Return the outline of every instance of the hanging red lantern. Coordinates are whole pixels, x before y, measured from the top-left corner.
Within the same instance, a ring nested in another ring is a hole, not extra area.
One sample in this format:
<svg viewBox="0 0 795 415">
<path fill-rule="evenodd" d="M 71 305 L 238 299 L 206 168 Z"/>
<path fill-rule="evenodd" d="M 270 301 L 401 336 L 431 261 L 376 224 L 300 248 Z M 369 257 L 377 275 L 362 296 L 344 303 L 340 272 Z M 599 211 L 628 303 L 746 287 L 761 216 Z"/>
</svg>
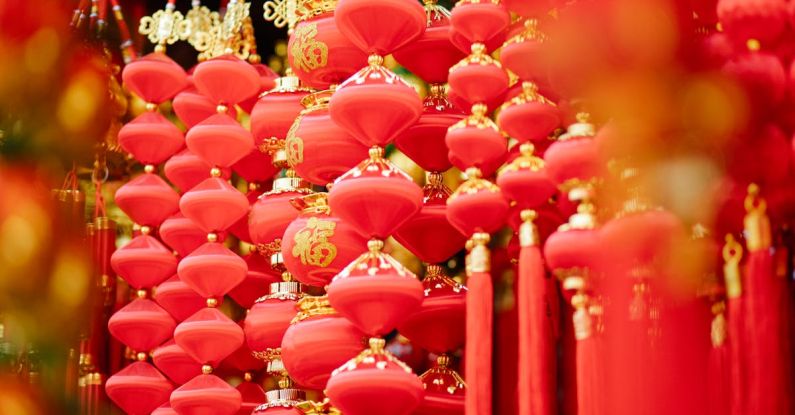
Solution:
<svg viewBox="0 0 795 415">
<path fill-rule="evenodd" d="M 250 309 L 254 304 L 257 299 L 269 294 L 271 284 L 282 281 L 280 273 L 273 268 L 270 261 L 258 252 L 252 252 L 243 258 L 247 265 L 247 271 L 245 279 L 233 289 L 228 294 L 236 303 L 246 309 Z"/>
<path fill-rule="evenodd" d="M 159 237 L 181 257 L 185 257 L 205 242 L 208 234 L 195 224 L 192 220 L 187 218 L 181 213 L 177 213 L 164 221 L 159 229 Z M 176 261 L 174 269 L 176 270 Z"/>
<path fill-rule="evenodd" d="M 115 338 L 133 350 L 139 352 L 149 352 L 162 343 L 171 336 L 176 325 L 175 321 L 169 314 L 153 301 L 139 297 L 112 315 L 108 322 L 108 328 L 111 334 Z"/>
<path fill-rule="evenodd" d="M 500 62 L 508 69 L 519 77 L 522 81 L 541 82 L 546 81 L 549 68 L 546 59 L 544 59 L 544 51 L 543 47 L 546 37 L 538 28 L 538 20 L 533 18 L 524 20 L 522 30 L 505 42 L 500 54 Z"/>
<path fill-rule="evenodd" d="M 352 168 L 367 155 L 367 148 L 346 131 L 331 120 L 328 109 L 332 91 L 320 91 L 308 95 L 301 100 L 302 104 L 306 107 L 295 120 L 286 137 L 285 148 L 287 162 L 296 172 L 299 176 L 314 184 L 321 185 L 329 184 L 342 174 Z"/>
<path fill-rule="evenodd" d="M 335 12 L 335 17 L 338 28 L 348 39 L 360 49 L 370 54 L 377 54 L 383 56 L 392 52 L 421 35 L 425 29 L 426 21 L 424 10 L 417 2 L 406 0 L 391 0 L 380 3 L 376 6 L 365 0 L 339 0 Z"/>
<path fill-rule="evenodd" d="M 326 286 L 334 276 L 358 256 L 366 247 L 366 239 L 353 227 L 331 213 L 328 203 L 327 193 L 319 192 L 291 200 L 292 205 L 301 212 L 297 218 L 291 222 L 284 233 L 284 238 L 281 244 L 281 252 L 285 268 L 299 281 L 307 285 Z"/>
<path fill-rule="evenodd" d="M 161 178 L 157 175 L 152 173 L 154 169 L 148 169 L 147 173 L 138 176 L 118 189 L 115 195 L 115 203 L 137 224 L 148 226 L 157 226 L 179 209 L 179 195 Z"/>
<path fill-rule="evenodd" d="M 178 415 L 178 414 L 172 407 L 171 409 L 170 403 L 167 402 L 162 405 L 153 411 L 152 410 L 151 415 Z"/>
<path fill-rule="evenodd" d="M 459 374 L 449 367 L 450 363 L 450 356 L 442 355 L 437 358 L 437 364 L 419 377 L 425 387 L 425 395 L 419 407 L 413 414 L 416 415 L 463 415 L 465 412 L 465 402 L 466 386 Z"/>
<path fill-rule="evenodd" d="M 258 372 L 266 368 L 265 364 L 262 360 L 258 359 L 254 356 L 252 351 L 245 342 L 236 351 L 222 361 L 219 370 L 230 372 L 237 374 L 242 373 L 244 378 L 250 378 L 253 372 Z M 264 391 L 260 389 L 263 398 L 258 401 L 258 405 L 264 401 Z M 237 324 L 244 328 L 244 323 L 241 319 Z M 246 402 L 244 393 L 244 403 Z M 250 398 L 249 403 L 253 402 Z M 252 393 L 252 390 L 247 391 Z"/>
<path fill-rule="evenodd" d="M 500 128 L 510 136 L 516 139 L 521 143 L 529 141 L 535 142 L 547 139 L 550 134 L 560 125 L 561 121 L 560 115 L 554 103 L 539 94 L 537 86 L 529 82 L 525 82 L 521 93 L 504 104 L 497 119 Z"/>
<path fill-rule="evenodd" d="M 152 355 L 152 359 L 156 367 L 178 385 L 182 385 L 202 373 L 202 365 L 182 349 L 174 340 L 170 340 L 156 349 Z"/>
<path fill-rule="evenodd" d="M 172 392 L 170 399 L 171 406 L 181 415 L 235 415 L 241 405 L 241 393 L 217 376 L 207 373 L 196 377 Z"/>
<path fill-rule="evenodd" d="M 258 300 L 247 313 L 244 327 L 247 345 L 254 353 L 257 358 L 264 360 L 270 360 L 270 354 L 280 347 L 285 333 L 297 312 L 297 302 L 302 297 L 301 286 L 296 282 L 275 282 L 270 285 L 270 294 Z"/>
<path fill-rule="evenodd" d="M 500 172 L 497 180 L 497 184 L 508 199 L 516 202 L 520 209 L 534 209 L 546 204 L 556 192 L 556 185 L 546 172 L 544 160 L 533 155 L 534 148 L 533 144 L 525 143 L 520 146 L 521 154 L 503 168 Z"/>
<path fill-rule="evenodd" d="M 249 154 L 241 159 L 232 166 L 232 170 L 245 180 L 250 184 L 259 183 L 263 183 L 270 180 L 278 172 L 278 168 L 272 163 L 270 155 L 255 147 Z"/>
<path fill-rule="evenodd" d="M 455 156 L 450 158 L 454 165 L 461 170 L 465 170 L 469 167 L 477 167 L 483 175 L 490 176 L 495 171 L 486 169 L 495 167 L 494 160 L 499 160 L 501 165 L 507 156 L 507 139 L 492 120 L 486 116 L 486 106 L 482 104 L 477 104 L 472 107 L 472 114 L 449 128 L 445 140 L 449 153 Z"/>
<path fill-rule="evenodd" d="M 125 66 L 122 72 L 122 79 L 126 87 L 147 102 L 157 104 L 167 101 L 187 86 L 188 82 L 186 73 L 183 68 L 163 53 L 155 52 L 142 57 Z"/>
<path fill-rule="evenodd" d="M 446 216 L 447 207 L 446 203 L 452 191 L 444 185 L 442 175 L 438 173 L 431 173 L 428 177 L 428 183 L 423 189 L 424 196 L 422 209 L 398 229 L 394 235 L 395 239 L 408 249 L 421 260 L 429 264 L 434 264 L 443 262 L 462 249 L 466 240 L 465 236 L 451 225 Z"/>
<path fill-rule="evenodd" d="M 281 385 L 282 381 L 280 381 L 280 388 L 265 392 L 267 402 L 255 408 L 251 413 L 253 415 L 300 415 L 307 414 L 298 406 L 307 406 L 311 404 L 311 401 L 306 401 L 306 397 L 304 392 L 298 389 L 285 387 L 290 385 Z M 285 386 L 283 389 L 281 386 Z"/>
<path fill-rule="evenodd" d="M 276 80 L 280 77 L 274 71 L 267 66 L 260 63 L 252 64 L 251 65 L 257 72 L 260 78 L 260 87 L 257 93 L 242 101 L 238 105 L 241 109 L 247 113 L 251 113 L 259 98 L 258 94 L 269 91 L 276 86 Z M 248 61 L 251 61 L 250 57 Z"/>
<path fill-rule="evenodd" d="M 277 79 L 276 88 L 261 95 L 251 114 L 251 130 L 257 146 L 261 149 L 265 146 L 283 147 L 275 144 L 280 140 L 284 140 L 295 119 L 304 108 L 300 100 L 312 91 L 301 85 L 298 78 L 292 75 L 288 69 L 288 75 Z"/>
<path fill-rule="evenodd" d="M 449 78 L 450 87 L 471 105 L 480 104 L 487 105 L 501 102 L 509 86 L 509 79 L 507 74 L 500 64 L 486 53 L 485 45 L 476 42 L 472 49 L 472 54 L 451 68 Z"/>
<path fill-rule="evenodd" d="M 451 166 L 445 141 L 448 128 L 460 121 L 465 115 L 447 99 L 443 85 L 431 85 L 429 94 L 423 102 L 423 112 L 415 124 L 395 138 L 395 146 L 403 153 L 425 170 L 432 172 L 442 172 L 448 170 Z"/>
<path fill-rule="evenodd" d="M 740 0 L 720 0 L 717 5 L 717 14 L 724 31 L 732 37 L 740 45 L 752 38 L 765 43 L 773 43 L 785 32 L 788 18 L 787 2 L 783 0 L 764 0 L 752 2 Z"/>
<path fill-rule="evenodd" d="M 417 121 L 422 112 L 422 103 L 414 88 L 404 81 L 399 76 L 382 66 L 384 59 L 376 54 L 367 60 L 369 65 L 341 84 L 330 99 L 330 116 L 334 122 L 351 133 L 355 138 L 368 147 L 377 146 L 384 147 Z M 372 108 L 383 108 L 384 111 L 374 112 Z"/>
<path fill-rule="evenodd" d="M 224 55 L 199 63 L 195 68 L 193 74 L 193 81 L 198 91 L 216 103 L 230 106 L 241 102 L 257 93 L 261 85 L 260 75 L 253 66 L 231 55 Z"/>
<path fill-rule="evenodd" d="M 281 356 L 284 366 L 297 383 L 309 389 L 324 389 L 332 371 L 359 353 L 364 343 L 365 334 L 358 329 L 348 320 L 340 315 L 329 305 L 327 297 L 316 297 L 306 296 L 299 301 L 298 306 L 300 310 L 284 334 L 281 346 Z"/>
<path fill-rule="evenodd" d="M 787 74 L 779 57 L 771 53 L 755 50 L 759 48 L 758 47 L 747 52 L 736 54 L 724 64 L 721 70 L 736 80 L 747 95 L 753 112 L 761 117 L 767 116 L 770 110 L 776 108 L 777 104 L 782 102 L 786 94 Z"/>
<path fill-rule="evenodd" d="M 504 224 L 509 207 L 509 203 L 497 186 L 481 177 L 477 169 L 468 169 L 467 173 L 468 179 L 463 183 L 456 190 L 449 198 L 447 204 L 447 217 L 451 224 L 464 235 L 472 235 L 478 232 L 492 233 L 499 229 Z"/>
<path fill-rule="evenodd" d="M 251 415 L 257 407 L 264 403 L 266 399 L 265 392 L 259 385 L 251 381 L 251 377 L 248 373 L 243 381 L 235 388 L 241 393 L 241 405 L 236 415 Z"/>
<path fill-rule="evenodd" d="M 297 76 L 305 84 L 317 89 L 326 89 L 333 85 L 340 83 L 366 64 L 367 55 L 352 43 L 338 29 L 334 14 L 337 1 L 329 2 L 305 2 L 295 11 L 299 20 L 290 37 L 287 46 L 287 55 L 290 66 Z"/>
<path fill-rule="evenodd" d="M 269 256 L 279 251 L 281 240 L 287 227 L 297 217 L 298 213 L 290 203 L 291 199 L 311 193 L 306 182 L 298 178 L 288 176 L 274 180 L 273 190 L 262 195 L 257 202 L 252 205 L 249 220 L 249 232 L 252 240 L 261 252 Z"/>
<path fill-rule="evenodd" d="M 179 205 L 182 213 L 207 232 L 212 232 L 225 230 L 246 214 L 249 209 L 249 203 L 246 197 L 234 188 L 228 181 L 221 178 L 215 174 L 220 172 L 216 168 L 212 177 L 205 180 L 184 194 L 180 200 Z"/>
<path fill-rule="evenodd" d="M 195 87 L 190 87 L 175 96 L 172 103 L 175 114 L 183 121 L 189 129 L 213 115 L 217 113 L 217 105 L 211 100 L 204 95 L 198 92 Z M 235 107 L 229 107 L 230 116 L 236 119 L 237 113 Z"/>
<path fill-rule="evenodd" d="M 355 358 L 349 361 L 334 372 L 326 387 L 326 394 L 334 405 L 347 415 L 363 415 L 376 413 L 386 415 L 398 415 L 410 413 L 420 404 L 424 393 L 423 384 L 408 366 L 398 360 L 389 352 L 384 349 L 385 341 L 374 337 L 370 342 L 370 347 Z"/>
<path fill-rule="evenodd" d="M 455 47 L 450 39 L 450 12 L 440 5 L 436 4 L 436 0 L 424 1 L 427 20 L 425 30 L 421 36 L 392 53 L 395 59 L 403 66 L 411 72 L 431 84 L 441 85 L 446 83 L 449 69 L 453 65 L 464 58 L 464 54 Z"/>
<path fill-rule="evenodd" d="M 247 155 L 254 149 L 254 141 L 250 132 L 244 128 L 228 114 L 228 107 L 219 104 L 217 114 L 213 115 L 192 127 L 186 135 L 186 144 L 189 149 L 208 163 L 217 167 L 230 167 Z"/>
<path fill-rule="evenodd" d="M 381 336 L 387 334 L 407 318 L 409 314 L 418 308 L 423 298 L 422 285 L 412 273 L 392 257 L 382 252 L 383 242 L 375 239 L 368 242 L 368 252 L 363 254 L 337 275 L 332 281 L 327 290 L 330 304 L 355 325 L 370 336 Z"/>
<path fill-rule="evenodd" d="M 150 288 L 160 283 L 173 275 L 176 270 L 177 260 L 172 253 L 155 238 L 146 234 L 141 234 L 132 239 L 129 243 L 117 250 L 111 255 L 110 263 L 116 273 L 123 278 L 135 289 Z"/>
<path fill-rule="evenodd" d="M 503 33 L 508 27 L 510 23 L 510 15 L 503 5 L 498 2 L 481 2 L 478 0 L 465 0 L 457 3 L 452 10 L 451 17 L 451 31 L 453 36 L 459 36 L 471 44 L 478 44 L 489 43 L 492 39 L 503 35 Z M 501 44 L 504 38 L 495 43 Z"/>
<path fill-rule="evenodd" d="M 123 126 L 119 131 L 118 136 L 119 145 L 126 151 L 132 154 L 134 158 L 144 164 L 156 165 L 160 164 L 182 148 L 184 144 L 184 138 L 181 131 L 161 114 L 153 109 L 142 114 Z"/>
<path fill-rule="evenodd" d="M 246 278 L 247 266 L 245 261 L 218 241 L 213 239 L 201 246 L 179 262 L 177 271 L 180 279 L 187 284 L 195 291 L 203 297 L 208 298 L 221 298 Z"/>
<path fill-rule="evenodd" d="M 591 182 L 596 178 L 600 177 L 604 169 L 603 164 L 600 159 L 598 146 L 594 140 L 595 130 L 593 125 L 589 123 L 589 115 L 585 113 L 578 113 L 577 122 L 569 126 L 568 132 L 562 136 L 545 151 L 544 156 L 549 176 L 565 190 Z"/>
<path fill-rule="evenodd" d="M 168 400 L 173 388 L 172 384 L 156 369 L 148 363 L 139 361 L 129 365 L 109 378 L 104 386 L 108 397 L 128 414 L 133 415 L 145 415 L 149 414 Z"/>
<path fill-rule="evenodd" d="M 211 177 L 211 170 L 212 166 L 193 153 L 189 149 L 185 149 L 170 158 L 164 165 L 164 173 L 168 180 L 173 184 L 181 191 L 185 193 L 207 178 Z M 229 179 L 231 174 L 228 168 L 222 168 L 220 177 L 224 179 Z"/>
<path fill-rule="evenodd" d="M 421 307 L 403 322 L 398 328 L 399 332 L 418 346 L 432 353 L 441 354 L 456 350 L 465 342 L 465 317 L 466 287 L 454 281 L 444 274 L 442 268 L 437 265 L 429 265 L 422 283 L 424 290 L 424 298 Z"/>
<path fill-rule="evenodd" d="M 205 307 L 178 325 L 174 331 L 174 339 L 178 345 L 197 361 L 206 365 L 217 366 L 219 362 L 231 354 L 243 344 L 244 340 L 243 329 L 214 307 Z"/>
<path fill-rule="evenodd" d="M 175 320 L 181 322 L 202 308 L 206 306 L 206 300 L 194 291 L 176 275 L 157 286 L 154 296 L 154 300 L 164 309 L 170 313 Z"/>
<path fill-rule="evenodd" d="M 384 239 L 391 234 L 422 207 L 422 191 L 409 176 L 383 157 L 383 149 L 373 147 L 370 151 L 370 157 L 336 180 L 329 194 L 329 203 L 333 212 L 352 225 L 363 234 L 369 237 Z"/>
</svg>

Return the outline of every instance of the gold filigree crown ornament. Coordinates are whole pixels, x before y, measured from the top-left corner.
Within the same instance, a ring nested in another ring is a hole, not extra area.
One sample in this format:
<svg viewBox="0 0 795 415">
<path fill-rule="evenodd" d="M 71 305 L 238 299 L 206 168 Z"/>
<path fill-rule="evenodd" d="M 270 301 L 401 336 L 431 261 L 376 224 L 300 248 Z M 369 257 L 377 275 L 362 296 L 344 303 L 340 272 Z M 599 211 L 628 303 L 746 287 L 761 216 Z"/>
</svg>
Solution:
<svg viewBox="0 0 795 415">
<path fill-rule="evenodd" d="M 188 23 L 189 32 L 187 38 L 188 43 L 192 45 L 197 51 L 202 52 L 207 50 L 212 46 L 213 42 L 212 33 L 215 27 L 219 26 L 221 22 L 221 18 L 219 13 L 215 11 L 211 11 L 206 6 L 202 6 L 200 0 L 193 0 L 191 10 L 186 14 L 185 18 Z"/>
<path fill-rule="evenodd" d="M 146 36 L 155 46 L 155 52 L 165 53 L 166 44 L 170 45 L 175 43 L 179 40 L 184 40 L 190 35 L 190 25 L 181 12 L 177 11 L 173 2 L 169 1 L 164 9 L 157 11 L 150 16 L 145 16 L 141 18 L 139 26 L 139 33 Z"/>
</svg>

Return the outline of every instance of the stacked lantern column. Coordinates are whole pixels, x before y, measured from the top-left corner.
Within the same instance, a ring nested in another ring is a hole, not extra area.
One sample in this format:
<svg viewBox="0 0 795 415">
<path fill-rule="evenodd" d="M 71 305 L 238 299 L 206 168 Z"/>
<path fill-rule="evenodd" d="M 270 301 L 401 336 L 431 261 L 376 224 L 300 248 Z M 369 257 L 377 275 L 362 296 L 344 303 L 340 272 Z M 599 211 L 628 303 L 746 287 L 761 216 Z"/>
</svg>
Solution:
<svg viewBox="0 0 795 415">
<path fill-rule="evenodd" d="M 222 56 L 202 63 L 194 71 L 193 80 L 198 90 L 217 104 L 217 113 L 193 126 L 186 136 L 188 148 L 212 167 L 211 175 L 182 196 L 180 206 L 182 213 L 206 233 L 208 240 L 180 262 L 178 269 L 179 278 L 206 299 L 206 306 L 179 324 L 174 334 L 176 343 L 198 362 L 202 364 L 202 373 L 173 392 L 170 401 L 176 413 L 189 414 L 210 411 L 220 414 L 234 414 L 241 406 L 241 393 L 211 373 L 221 361 L 243 346 L 244 336 L 242 328 L 217 309 L 220 299 L 246 278 L 247 263 L 222 244 L 222 233 L 247 213 L 249 209 L 248 199 L 221 177 L 221 169 L 230 167 L 252 151 L 254 142 L 251 134 L 240 126 L 228 113 L 228 108 L 255 94 L 259 89 L 260 76 L 250 65 L 230 56 Z M 234 79 L 234 82 L 225 82 L 221 79 Z"/>
<path fill-rule="evenodd" d="M 487 43 L 502 36 L 510 21 L 508 11 L 498 2 L 486 3 L 463 1 L 456 4 L 451 16 L 452 30 L 451 36 L 454 42 L 470 45 L 471 54 L 450 69 L 449 80 L 451 92 L 471 107 L 471 114 L 448 129 L 446 137 L 450 160 L 458 168 L 466 171 L 467 179 L 448 200 L 447 217 L 457 229 L 470 238 L 467 265 L 468 286 L 466 328 L 465 364 L 468 387 L 466 398 L 466 414 L 491 414 L 492 317 L 493 311 L 490 269 L 489 234 L 502 227 L 508 212 L 508 202 L 496 185 L 487 180 L 507 158 L 507 139 L 487 114 L 501 101 L 509 86 L 508 75 L 498 62 L 487 54 Z"/>
<path fill-rule="evenodd" d="M 186 74 L 180 67 L 160 52 L 147 56 L 127 66 L 122 76 L 127 87 L 147 101 L 146 112 L 124 127 L 119 134 L 120 144 L 138 160 L 146 165 L 144 173 L 119 189 L 116 194 L 116 203 L 140 226 L 140 233 L 111 257 L 111 265 L 136 291 L 136 299 L 113 315 L 108 323 L 111 334 L 134 351 L 137 361 L 111 377 L 106 384 L 107 395 L 129 414 L 149 413 L 166 401 L 173 388 L 172 384 L 156 369 L 146 362 L 149 353 L 170 337 L 176 323 L 169 313 L 147 297 L 151 288 L 173 275 L 176 269 L 177 261 L 173 254 L 153 236 L 155 228 L 178 209 L 178 195 L 155 172 L 155 165 L 163 162 L 182 146 L 182 133 L 156 111 L 158 104 L 170 99 L 186 85 Z M 138 395 L 142 388 L 150 391 L 143 399 Z"/>
</svg>

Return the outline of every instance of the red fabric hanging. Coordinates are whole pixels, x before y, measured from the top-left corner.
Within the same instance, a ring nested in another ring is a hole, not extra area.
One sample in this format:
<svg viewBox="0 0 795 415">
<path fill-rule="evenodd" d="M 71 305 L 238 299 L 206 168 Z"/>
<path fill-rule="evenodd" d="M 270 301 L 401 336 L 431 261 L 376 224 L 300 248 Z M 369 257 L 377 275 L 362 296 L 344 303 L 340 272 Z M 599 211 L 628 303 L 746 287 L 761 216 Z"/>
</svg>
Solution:
<svg viewBox="0 0 795 415">
<path fill-rule="evenodd" d="M 492 411 L 492 342 L 493 290 L 490 272 L 490 253 L 486 245 L 490 239 L 489 235 L 485 233 L 476 233 L 472 238 L 473 247 L 467 257 L 467 286 L 469 290 L 466 307 L 466 311 L 465 378 L 468 384 L 468 390 L 466 396 L 466 415 L 490 415 Z"/>
<path fill-rule="evenodd" d="M 556 356 L 554 344 L 554 335 L 551 322 L 547 315 L 547 285 L 543 260 L 539 246 L 537 229 L 533 223 L 535 211 L 527 210 L 522 213 L 523 222 L 519 231 L 521 247 L 519 257 L 518 296 L 519 334 L 518 379 L 519 414 L 550 415 L 555 413 L 556 387 Z"/>
</svg>

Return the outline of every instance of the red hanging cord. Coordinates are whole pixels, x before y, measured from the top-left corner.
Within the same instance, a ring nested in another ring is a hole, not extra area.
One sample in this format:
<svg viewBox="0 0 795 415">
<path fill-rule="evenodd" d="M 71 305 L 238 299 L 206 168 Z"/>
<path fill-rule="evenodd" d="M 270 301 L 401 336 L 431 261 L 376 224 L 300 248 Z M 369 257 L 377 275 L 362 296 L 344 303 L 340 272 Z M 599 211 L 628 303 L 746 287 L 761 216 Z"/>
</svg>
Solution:
<svg viewBox="0 0 795 415">
<path fill-rule="evenodd" d="M 120 47 L 125 64 L 129 63 L 137 58 L 137 54 L 133 46 L 131 35 L 120 6 L 117 0 L 110 0 L 115 20 L 119 30 L 121 42 Z"/>
<path fill-rule="evenodd" d="M 466 306 L 466 330 L 465 377 L 468 385 L 465 403 L 465 415 L 492 415 L 492 358 L 493 290 L 490 272 L 490 253 L 487 244 L 491 237 L 486 233 L 475 233 L 470 240 L 472 246 L 467 258 L 467 284 L 468 290 Z"/>
<path fill-rule="evenodd" d="M 555 412 L 556 388 L 556 360 L 552 324 L 548 315 L 547 284 L 543 260 L 539 247 L 538 233 L 533 221 L 536 217 L 536 211 L 525 210 L 521 212 L 522 224 L 519 229 L 520 243 L 518 291 L 518 330 L 519 344 L 518 367 L 518 406 L 520 414 L 551 415 Z"/>
<path fill-rule="evenodd" d="M 771 250 L 772 239 L 770 222 L 766 213 L 766 202 L 759 194 L 758 186 L 751 184 L 745 202 L 746 215 L 744 219 L 744 226 L 748 255 L 743 317 L 746 341 L 744 345 L 747 367 L 747 400 L 744 414 L 784 414 L 790 411 L 791 390 L 789 384 L 790 368 L 786 357 L 791 351 L 787 349 L 785 316 L 789 314 L 785 307 L 786 284 L 784 280 L 776 278 Z"/>
</svg>

